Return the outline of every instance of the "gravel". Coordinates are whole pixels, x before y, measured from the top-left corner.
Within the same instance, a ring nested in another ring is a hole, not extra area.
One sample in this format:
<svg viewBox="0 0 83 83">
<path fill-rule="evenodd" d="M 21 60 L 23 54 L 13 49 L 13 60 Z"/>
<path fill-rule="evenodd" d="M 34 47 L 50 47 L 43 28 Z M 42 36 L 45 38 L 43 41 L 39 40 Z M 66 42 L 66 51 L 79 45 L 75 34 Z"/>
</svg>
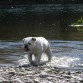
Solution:
<svg viewBox="0 0 83 83">
<path fill-rule="evenodd" d="M 67 70 L 56 67 L 41 66 L 35 67 L 36 66 L 26 67 L 17 67 L 14 66 L 10 67 L 0 67 L 0 83 L 83 83 L 83 71 L 77 71 L 71 70 Z"/>
</svg>

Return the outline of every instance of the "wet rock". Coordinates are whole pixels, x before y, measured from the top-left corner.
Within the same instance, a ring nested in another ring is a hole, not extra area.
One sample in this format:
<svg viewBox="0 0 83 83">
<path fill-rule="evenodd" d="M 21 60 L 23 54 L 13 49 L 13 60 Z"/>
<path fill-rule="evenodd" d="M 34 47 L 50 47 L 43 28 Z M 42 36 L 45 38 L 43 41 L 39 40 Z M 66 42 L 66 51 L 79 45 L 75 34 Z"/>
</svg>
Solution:
<svg viewBox="0 0 83 83">
<path fill-rule="evenodd" d="M 7 80 L 2 77 L 0 77 L 0 82 L 5 82 Z"/>
<path fill-rule="evenodd" d="M 0 66 L 0 72 L 4 71 L 3 70 L 2 66 L 1 68 Z"/>
<path fill-rule="evenodd" d="M 71 71 L 71 74 L 75 74 L 75 71 Z"/>
<path fill-rule="evenodd" d="M 9 72 L 9 74 L 13 76 L 14 74 L 15 76 L 15 72 Z"/>
<path fill-rule="evenodd" d="M 80 74 L 82 72 L 80 71 L 76 71 L 74 72 Z"/>
<path fill-rule="evenodd" d="M 38 76 L 41 78 L 45 78 L 49 76 L 48 75 L 42 74 Z"/>
<path fill-rule="evenodd" d="M 71 78 L 70 83 L 80 83 L 77 81 L 75 80 L 77 79 Z"/>
<path fill-rule="evenodd" d="M 53 71 L 49 68 L 44 68 L 43 70 L 48 72 L 52 72 Z"/>
<path fill-rule="evenodd" d="M 79 82 L 83 83 L 83 78 L 79 78 L 79 80 L 78 78 Z"/>
<path fill-rule="evenodd" d="M 53 77 L 45 77 L 49 80 L 53 80 Z"/>
<path fill-rule="evenodd" d="M 19 78 L 15 78 L 17 79 L 13 79 L 12 82 L 23 83 L 25 82 L 21 82 L 23 81 Z"/>
<path fill-rule="evenodd" d="M 50 76 L 45 72 L 43 70 L 39 76 L 40 78 L 44 78 Z"/>
<path fill-rule="evenodd" d="M 34 81 L 33 80 L 29 80 L 24 83 L 34 83 Z M 35 83 L 36 83 L 36 82 L 35 81 Z"/>
<path fill-rule="evenodd" d="M 67 74 L 70 75 L 71 75 L 70 71 L 68 71 Z"/>
<path fill-rule="evenodd" d="M 32 80 L 35 82 L 33 83 L 40 83 L 40 80 L 36 78 L 37 79 Z"/>
<path fill-rule="evenodd" d="M 63 75 L 63 77 L 68 79 L 72 78 L 71 75 Z"/>
</svg>

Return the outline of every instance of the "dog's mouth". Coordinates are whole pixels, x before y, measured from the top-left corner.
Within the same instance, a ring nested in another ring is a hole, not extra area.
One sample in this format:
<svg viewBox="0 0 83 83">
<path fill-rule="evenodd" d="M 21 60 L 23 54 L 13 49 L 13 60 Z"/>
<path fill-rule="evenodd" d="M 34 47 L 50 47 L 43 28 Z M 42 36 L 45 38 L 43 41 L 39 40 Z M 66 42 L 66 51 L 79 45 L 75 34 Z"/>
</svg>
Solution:
<svg viewBox="0 0 83 83">
<path fill-rule="evenodd" d="M 24 48 L 25 51 L 29 51 L 29 49 L 28 45 L 25 45 Z"/>
</svg>

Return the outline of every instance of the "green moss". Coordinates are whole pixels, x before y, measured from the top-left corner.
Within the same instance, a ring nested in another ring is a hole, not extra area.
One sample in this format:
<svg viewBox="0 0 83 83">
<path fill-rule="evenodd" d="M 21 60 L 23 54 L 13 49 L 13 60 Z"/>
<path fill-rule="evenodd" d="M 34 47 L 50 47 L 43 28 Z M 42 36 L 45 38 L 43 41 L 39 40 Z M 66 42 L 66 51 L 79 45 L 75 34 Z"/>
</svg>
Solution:
<svg viewBox="0 0 83 83">
<path fill-rule="evenodd" d="M 83 32 L 83 26 L 75 26 L 78 25 L 83 25 L 83 17 L 81 16 L 77 21 L 71 24 L 71 27 L 73 24 L 73 27 L 75 30 Z"/>
<path fill-rule="evenodd" d="M 83 24 L 83 17 L 81 17 L 81 18 L 77 20 L 78 25 L 79 24 Z"/>
</svg>

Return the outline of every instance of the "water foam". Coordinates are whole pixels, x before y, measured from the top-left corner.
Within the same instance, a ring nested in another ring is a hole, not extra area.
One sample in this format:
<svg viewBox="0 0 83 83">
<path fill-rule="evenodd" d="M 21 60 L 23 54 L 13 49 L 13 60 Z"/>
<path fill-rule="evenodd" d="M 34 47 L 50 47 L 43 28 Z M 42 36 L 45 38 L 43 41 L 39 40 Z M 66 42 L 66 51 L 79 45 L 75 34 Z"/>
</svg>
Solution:
<svg viewBox="0 0 83 83">
<path fill-rule="evenodd" d="M 23 54 L 23 57 L 18 60 L 18 65 L 23 66 L 21 65 L 29 64 L 28 58 L 26 53 L 24 56 Z"/>
<path fill-rule="evenodd" d="M 78 59 L 80 58 L 74 58 L 65 56 L 61 57 L 57 57 L 53 56 L 51 62 L 48 64 L 46 65 L 51 66 L 64 67 L 71 67 L 75 66 L 75 63 L 80 60 Z"/>
<path fill-rule="evenodd" d="M 18 63 L 20 66 L 29 64 L 28 55 L 26 54 L 21 56 L 24 56 L 18 60 Z M 41 58 L 41 62 L 43 62 L 48 60 L 47 56 L 44 54 L 43 54 Z M 35 59 L 34 55 L 32 59 L 35 60 Z M 44 57 L 43 58 L 43 56 L 44 56 Z"/>
<path fill-rule="evenodd" d="M 61 57 L 57 57 L 53 56 L 51 62 L 50 62 L 45 65 L 49 66 L 53 66 L 57 67 L 55 66 L 60 67 L 74 67 L 76 64 L 77 66 L 77 64 L 79 60 L 79 58 L 74 58 L 66 56 Z M 23 58 L 19 59 L 18 62 L 20 66 L 27 64 L 29 64 L 29 61 L 26 53 Z M 44 54 L 43 54 L 41 58 L 42 63 L 43 62 L 48 60 L 47 56 Z M 44 56 L 44 57 L 43 58 L 43 56 Z M 34 60 L 34 57 L 33 58 Z"/>
</svg>

